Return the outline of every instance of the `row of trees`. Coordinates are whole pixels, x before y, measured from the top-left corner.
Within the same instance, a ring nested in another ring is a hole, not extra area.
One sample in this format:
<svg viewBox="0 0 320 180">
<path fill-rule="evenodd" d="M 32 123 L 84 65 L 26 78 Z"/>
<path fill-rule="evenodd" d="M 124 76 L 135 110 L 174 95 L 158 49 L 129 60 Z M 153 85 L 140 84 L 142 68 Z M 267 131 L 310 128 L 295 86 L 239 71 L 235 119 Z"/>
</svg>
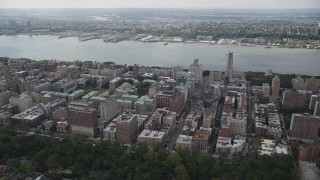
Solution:
<svg viewBox="0 0 320 180">
<path fill-rule="evenodd" d="M 174 27 L 162 29 L 158 29 L 154 31 L 149 32 L 155 35 L 169 37 L 179 36 L 179 37 L 195 39 L 199 36 L 212 36 L 216 39 L 223 38 L 253 38 L 262 37 L 272 41 L 277 40 L 281 40 L 285 38 L 289 38 L 303 40 L 319 40 L 320 37 L 315 34 L 315 26 L 311 27 L 303 26 L 305 27 L 300 29 L 301 31 L 305 31 L 305 33 L 299 33 L 291 34 L 287 33 L 289 29 L 282 29 L 274 24 L 270 26 L 268 25 L 242 25 L 239 26 L 235 25 L 232 26 L 228 24 L 212 25 L 214 24 L 201 24 L 203 25 L 185 26 L 182 31 L 181 28 L 174 28 Z"/>
<path fill-rule="evenodd" d="M 161 147 L 155 147 L 152 149 L 148 149 L 142 145 L 138 145 L 134 152 L 126 150 L 117 143 L 105 142 L 101 142 L 94 145 L 87 143 L 71 141 L 67 140 L 59 141 L 51 139 L 41 139 L 34 137 L 15 133 L 4 128 L 0 128 L 0 163 L 5 164 L 11 168 L 18 168 L 23 171 L 40 172 L 55 179 L 59 179 L 63 177 L 69 178 L 88 179 L 179 179 L 183 180 L 194 179 L 209 179 L 223 177 L 229 179 L 295 179 L 296 175 L 293 166 L 294 159 L 290 156 L 259 156 L 255 154 L 242 155 L 235 158 L 232 164 L 224 164 L 222 160 L 214 158 L 209 155 L 181 150 L 169 153 Z M 58 173 L 59 168 L 69 169 L 73 172 L 69 175 Z"/>
<path fill-rule="evenodd" d="M 246 78 L 249 81 L 251 81 L 251 85 L 255 85 L 260 86 L 264 83 L 268 83 L 271 87 L 272 81 L 272 80 L 274 76 L 267 76 L 266 77 L 265 72 L 257 72 L 247 71 L 249 72 L 245 72 Z M 281 88 L 292 88 L 292 79 L 296 78 L 297 76 L 297 74 L 274 74 L 279 76 L 281 82 L 280 84 Z M 300 76 L 303 78 L 311 78 L 311 76 L 305 75 Z M 316 76 L 315 78 L 320 79 L 320 76 Z"/>
</svg>

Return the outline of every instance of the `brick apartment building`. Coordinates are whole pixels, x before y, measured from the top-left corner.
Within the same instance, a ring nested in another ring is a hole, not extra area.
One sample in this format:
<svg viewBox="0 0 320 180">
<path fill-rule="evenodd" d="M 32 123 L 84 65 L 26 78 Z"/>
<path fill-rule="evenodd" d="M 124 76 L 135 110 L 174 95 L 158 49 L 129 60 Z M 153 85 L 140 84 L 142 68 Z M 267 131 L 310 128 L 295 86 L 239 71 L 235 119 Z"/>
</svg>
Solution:
<svg viewBox="0 0 320 180">
<path fill-rule="evenodd" d="M 317 160 L 320 156 L 320 140 L 318 140 L 311 143 L 307 143 L 300 146 L 299 151 L 299 160 L 304 161 L 313 161 Z"/>
<path fill-rule="evenodd" d="M 128 144 L 132 144 L 136 141 L 138 134 L 138 128 L 137 115 L 121 114 L 123 115 L 118 116 L 118 120 L 116 123 L 116 133 L 117 141 L 121 143 Z"/>
<path fill-rule="evenodd" d="M 314 116 L 307 114 L 299 114 L 293 113 L 292 116 L 290 128 L 291 137 L 301 139 L 312 140 L 316 140 L 319 138 L 320 132 L 320 116 Z"/>
<path fill-rule="evenodd" d="M 98 123 L 97 118 L 97 110 L 88 106 L 85 106 L 85 102 L 80 102 L 77 104 L 72 104 L 74 105 L 68 107 L 68 121 L 70 124 L 72 134 L 73 133 L 75 133 L 93 137 L 96 135 L 97 131 L 97 127 Z"/>
</svg>

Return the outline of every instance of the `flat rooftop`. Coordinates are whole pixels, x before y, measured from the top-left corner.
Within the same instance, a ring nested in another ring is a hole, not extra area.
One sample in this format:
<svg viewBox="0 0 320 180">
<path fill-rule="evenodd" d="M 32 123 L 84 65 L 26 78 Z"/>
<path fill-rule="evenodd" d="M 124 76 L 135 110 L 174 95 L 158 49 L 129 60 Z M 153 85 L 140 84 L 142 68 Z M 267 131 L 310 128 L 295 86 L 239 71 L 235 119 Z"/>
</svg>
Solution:
<svg viewBox="0 0 320 180">
<path fill-rule="evenodd" d="M 206 130 L 197 130 L 194 136 L 193 135 L 193 140 L 200 140 L 207 141 L 209 140 L 210 132 Z"/>
<path fill-rule="evenodd" d="M 162 139 L 164 137 L 165 133 L 166 132 L 160 131 L 154 131 L 145 129 L 140 133 L 139 137 L 142 138 L 147 138 L 158 139 Z"/>
</svg>

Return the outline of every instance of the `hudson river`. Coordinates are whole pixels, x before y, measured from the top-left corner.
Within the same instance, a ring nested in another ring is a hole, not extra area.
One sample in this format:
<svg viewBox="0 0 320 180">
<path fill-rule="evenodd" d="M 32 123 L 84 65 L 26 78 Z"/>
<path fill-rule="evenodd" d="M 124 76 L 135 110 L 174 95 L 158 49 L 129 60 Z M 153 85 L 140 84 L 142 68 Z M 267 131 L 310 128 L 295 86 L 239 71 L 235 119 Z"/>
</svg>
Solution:
<svg viewBox="0 0 320 180">
<path fill-rule="evenodd" d="M 98 39 L 81 42 L 76 38 L 68 38 L 60 39 L 56 36 L 39 36 L 18 35 L 14 36 L 0 36 L 0 56 L 6 56 L 16 58 L 24 57 L 39 60 L 48 59 L 65 60 L 74 61 L 72 60 L 110 61 L 114 61 L 118 64 L 134 64 L 158 66 L 178 66 L 187 67 L 195 59 L 199 59 L 205 69 L 212 70 L 225 70 L 227 61 L 226 53 L 230 51 L 234 51 L 234 69 L 242 71 L 266 71 L 271 68 L 273 72 L 284 73 L 291 73 L 315 75 L 320 75 L 320 50 L 275 48 L 253 47 L 230 46 L 224 45 L 212 45 L 197 43 L 169 43 L 167 46 L 162 43 L 147 43 L 131 41 L 126 41 L 115 43 L 105 43 Z"/>
</svg>

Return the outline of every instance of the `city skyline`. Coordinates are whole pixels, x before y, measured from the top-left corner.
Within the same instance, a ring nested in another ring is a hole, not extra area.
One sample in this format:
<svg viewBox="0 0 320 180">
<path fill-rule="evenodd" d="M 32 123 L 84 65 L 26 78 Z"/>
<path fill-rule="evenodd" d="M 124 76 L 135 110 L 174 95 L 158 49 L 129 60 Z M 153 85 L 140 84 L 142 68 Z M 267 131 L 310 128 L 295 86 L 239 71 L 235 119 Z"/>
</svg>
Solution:
<svg viewBox="0 0 320 180">
<path fill-rule="evenodd" d="M 62 0 L 48 0 L 44 1 L 40 0 L 30 0 L 26 1 L 20 0 L 0 0 L 0 8 L 174 8 L 207 9 L 292 9 L 315 8 L 320 8 L 320 2 L 317 0 L 271 0 L 268 1 L 264 0 L 242 0 L 244 1 L 236 0 L 229 0 L 225 1 L 217 0 L 201 0 L 197 1 L 187 0 L 173 0 L 171 1 L 167 0 L 163 1 L 153 0 L 110 0 L 106 1 L 98 0 L 94 0 L 89 2 L 84 0 L 72 0 L 68 1 Z"/>
</svg>

